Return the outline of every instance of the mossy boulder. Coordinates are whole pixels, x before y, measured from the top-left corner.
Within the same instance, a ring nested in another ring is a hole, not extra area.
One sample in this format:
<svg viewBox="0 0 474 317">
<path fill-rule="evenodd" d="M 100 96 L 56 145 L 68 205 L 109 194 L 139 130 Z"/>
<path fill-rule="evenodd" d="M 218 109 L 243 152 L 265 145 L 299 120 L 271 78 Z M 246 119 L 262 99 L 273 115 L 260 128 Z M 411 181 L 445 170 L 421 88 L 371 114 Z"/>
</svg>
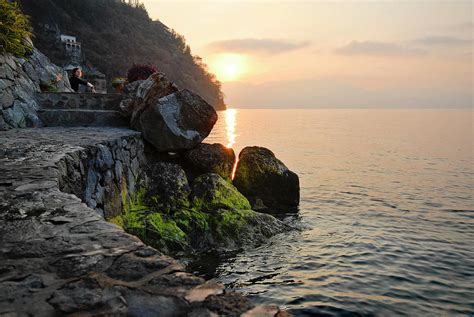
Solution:
<svg viewBox="0 0 474 317">
<path fill-rule="evenodd" d="M 220 176 L 218 174 L 208 173 L 200 176 L 193 181 L 190 198 L 194 206 L 207 212 L 212 213 L 219 209 L 237 209 L 246 210 L 251 209 L 250 203 L 233 185 L 226 181 Z"/>
<path fill-rule="evenodd" d="M 228 148 L 221 144 L 217 143 L 212 144 L 202 143 L 194 148 L 185 152 L 184 157 L 186 166 L 189 167 L 189 174 L 197 176 L 206 173 L 214 173 L 219 175 L 227 181 L 231 181 L 232 172 L 236 159 L 234 151 L 232 148 Z"/>
<path fill-rule="evenodd" d="M 252 205 L 252 209 L 267 212 L 285 212 L 299 205 L 300 194 L 299 179 L 297 175 L 286 167 L 285 164 L 275 157 L 274 153 L 268 149 L 261 147 L 254 146 L 244 148 L 239 155 L 239 161 L 236 168 L 235 176 L 233 183 L 238 190 L 249 200 Z"/>
<path fill-rule="evenodd" d="M 182 250 L 187 248 L 188 244 L 187 234 L 179 227 L 173 216 L 168 213 L 160 213 L 146 203 L 145 199 L 146 195 L 146 190 L 142 186 L 139 190 L 128 198 L 124 195 L 122 196 L 123 202 L 123 209 L 121 213 L 108 221 L 120 226 L 129 233 L 137 236 L 143 241 L 161 250 L 167 254 L 175 250 Z"/>
<path fill-rule="evenodd" d="M 265 243 L 271 237 L 277 234 L 282 233 L 288 230 L 288 226 L 278 219 L 268 214 L 260 213 L 252 210 L 224 209 L 220 209 L 213 216 L 209 218 L 210 234 L 204 238 L 208 239 L 205 243 L 215 249 L 234 250 L 247 247 L 256 246 Z"/>
<path fill-rule="evenodd" d="M 287 226 L 281 221 L 268 214 L 264 214 L 253 211 L 249 202 L 233 185 L 217 174 L 211 173 L 204 174 L 195 179 L 190 189 L 185 174 L 179 165 L 172 163 L 160 161 L 151 165 L 148 172 L 148 181 L 140 181 L 138 190 L 133 195 L 122 191 L 122 200 L 123 208 L 122 213 L 108 220 L 122 227 L 128 232 L 137 236 L 146 243 L 168 254 L 207 251 L 214 249 L 225 251 L 235 250 L 246 247 L 256 246 L 265 242 L 269 237 L 288 230 Z"/>
<path fill-rule="evenodd" d="M 189 202 L 188 197 L 190 193 L 190 187 L 185 173 L 179 164 L 165 162 L 153 162 L 148 168 L 147 175 L 149 180 L 146 191 L 145 200 L 146 204 L 157 210 L 175 210 L 189 206 Z"/>
</svg>

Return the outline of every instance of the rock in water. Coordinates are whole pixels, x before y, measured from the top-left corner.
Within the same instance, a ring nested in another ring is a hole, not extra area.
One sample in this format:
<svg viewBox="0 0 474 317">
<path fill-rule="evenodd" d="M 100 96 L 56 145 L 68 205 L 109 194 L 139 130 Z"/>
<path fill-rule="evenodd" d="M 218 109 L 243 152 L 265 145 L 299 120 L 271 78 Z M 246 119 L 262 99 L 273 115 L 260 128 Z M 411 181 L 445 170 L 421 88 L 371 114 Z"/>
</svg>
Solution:
<svg viewBox="0 0 474 317">
<path fill-rule="evenodd" d="M 201 143 L 195 148 L 185 152 L 185 161 L 188 166 L 190 166 L 192 174 L 199 175 L 205 173 L 216 173 L 226 180 L 231 181 L 232 172 L 235 161 L 235 154 L 233 149 L 225 147 L 224 145 L 216 143 L 214 144 Z"/>
<path fill-rule="evenodd" d="M 121 106 L 125 113 L 131 113 L 131 126 L 142 132 L 143 137 L 160 152 L 191 149 L 201 142 L 209 134 L 217 120 L 217 114 L 213 107 L 198 95 L 188 90 L 177 91 L 177 87 L 166 79 L 162 73 L 155 73 L 136 87 L 136 95 L 132 98 L 126 97 Z"/>
<path fill-rule="evenodd" d="M 287 211 L 289 207 L 295 207 L 299 205 L 300 192 L 299 187 L 299 179 L 297 175 L 291 171 L 279 160 L 275 156 L 269 149 L 254 146 L 244 148 L 239 155 L 239 161 L 237 165 L 235 177 L 233 182 L 236 187 L 250 202 L 254 210 L 268 210 L 276 212 L 283 212 Z"/>
<path fill-rule="evenodd" d="M 231 184 L 217 174 L 210 173 L 202 175 L 195 179 L 192 185 L 191 199 L 194 205 L 207 212 L 211 213 L 217 211 L 217 209 L 237 209 L 246 210 L 251 209 L 249 201 Z"/>
</svg>

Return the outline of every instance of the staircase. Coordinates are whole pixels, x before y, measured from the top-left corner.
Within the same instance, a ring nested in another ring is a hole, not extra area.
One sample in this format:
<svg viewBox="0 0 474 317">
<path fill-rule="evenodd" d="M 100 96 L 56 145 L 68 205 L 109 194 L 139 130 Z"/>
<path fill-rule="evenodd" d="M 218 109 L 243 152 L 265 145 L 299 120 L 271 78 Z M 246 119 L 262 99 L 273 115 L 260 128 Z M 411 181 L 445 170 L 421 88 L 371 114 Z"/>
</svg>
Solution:
<svg viewBox="0 0 474 317">
<path fill-rule="evenodd" d="M 81 126 L 128 127 L 128 120 L 121 115 L 119 111 L 119 104 L 122 97 L 118 94 L 103 94 L 81 93 L 49 93 L 39 93 L 37 96 L 40 106 L 38 111 L 38 115 L 45 127 L 61 126 L 66 127 Z"/>
</svg>

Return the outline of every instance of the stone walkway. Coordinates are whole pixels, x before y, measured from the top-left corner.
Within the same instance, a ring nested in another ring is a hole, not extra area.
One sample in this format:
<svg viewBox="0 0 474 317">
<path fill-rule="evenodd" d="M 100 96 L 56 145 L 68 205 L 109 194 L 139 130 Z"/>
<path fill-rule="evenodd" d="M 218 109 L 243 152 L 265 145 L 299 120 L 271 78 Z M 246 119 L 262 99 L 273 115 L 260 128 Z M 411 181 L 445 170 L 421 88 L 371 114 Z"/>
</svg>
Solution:
<svg viewBox="0 0 474 317">
<path fill-rule="evenodd" d="M 67 156 L 82 150 L 112 141 L 129 138 L 140 138 L 139 133 L 130 129 L 108 128 L 45 128 L 13 130 L 0 133 L 0 316 L 55 316 L 69 314 L 77 316 L 103 315 L 158 316 L 239 316 L 288 316 L 273 306 L 254 306 L 249 300 L 238 294 L 226 291 L 219 285 L 207 283 L 202 279 L 186 272 L 177 261 L 144 244 L 137 238 L 124 232 L 121 228 L 107 222 L 95 211 L 87 206 L 77 196 L 59 191 L 59 180 L 63 175 L 57 164 Z"/>
</svg>

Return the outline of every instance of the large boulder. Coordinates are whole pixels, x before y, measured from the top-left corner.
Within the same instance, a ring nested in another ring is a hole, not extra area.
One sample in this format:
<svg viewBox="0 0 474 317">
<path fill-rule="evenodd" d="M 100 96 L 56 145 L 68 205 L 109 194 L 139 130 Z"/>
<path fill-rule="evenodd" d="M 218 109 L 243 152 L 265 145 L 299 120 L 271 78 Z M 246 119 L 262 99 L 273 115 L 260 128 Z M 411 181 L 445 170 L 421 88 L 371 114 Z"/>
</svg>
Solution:
<svg viewBox="0 0 474 317">
<path fill-rule="evenodd" d="M 217 120 L 217 114 L 213 107 L 198 95 L 186 89 L 178 91 L 176 86 L 165 78 L 162 73 L 155 73 L 146 80 L 142 81 L 136 88 L 136 94 L 131 98 L 126 95 L 121 107 L 125 113 L 131 115 L 130 122 L 132 127 L 142 132 L 143 137 L 159 151 L 163 152 L 190 149 L 201 143 L 204 138 L 208 136 Z"/>
<path fill-rule="evenodd" d="M 167 209 L 178 209 L 184 207 L 189 206 L 189 202 L 188 197 L 190 193 L 190 187 L 184 170 L 177 164 L 166 162 L 154 162 L 148 168 L 147 175 L 149 180 L 147 185 L 145 197 L 145 203 L 158 210 Z"/>
<path fill-rule="evenodd" d="M 286 167 L 285 164 L 276 158 L 273 152 L 266 148 L 253 146 L 244 148 L 239 155 L 239 160 L 236 169 L 235 177 L 233 182 L 236 187 L 251 203 L 254 210 L 264 210 L 274 212 L 285 212 L 294 207 L 298 206 L 300 197 L 299 179 L 297 175 Z"/>
<path fill-rule="evenodd" d="M 193 205 L 204 211 L 212 213 L 219 209 L 240 209 L 244 210 L 251 209 L 249 201 L 231 184 L 217 174 L 209 173 L 200 176 L 193 181 L 191 192 L 191 200 Z"/>
<path fill-rule="evenodd" d="M 132 112 L 131 119 L 131 125 L 136 127 L 137 122 L 141 115 L 147 108 L 156 104 L 160 98 L 171 94 L 178 91 L 178 89 L 176 85 L 167 79 L 165 75 L 161 71 L 153 74 L 147 79 L 140 82 L 136 89 L 135 99 Z"/>
<path fill-rule="evenodd" d="M 204 173 L 214 173 L 219 175 L 226 180 L 231 181 L 233 167 L 234 167 L 236 157 L 232 148 L 228 148 L 221 144 L 216 143 L 214 144 L 201 143 L 193 149 L 186 151 L 184 155 L 185 163 L 190 169 L 192 175 L 200 175 Z"/>
</svg>

